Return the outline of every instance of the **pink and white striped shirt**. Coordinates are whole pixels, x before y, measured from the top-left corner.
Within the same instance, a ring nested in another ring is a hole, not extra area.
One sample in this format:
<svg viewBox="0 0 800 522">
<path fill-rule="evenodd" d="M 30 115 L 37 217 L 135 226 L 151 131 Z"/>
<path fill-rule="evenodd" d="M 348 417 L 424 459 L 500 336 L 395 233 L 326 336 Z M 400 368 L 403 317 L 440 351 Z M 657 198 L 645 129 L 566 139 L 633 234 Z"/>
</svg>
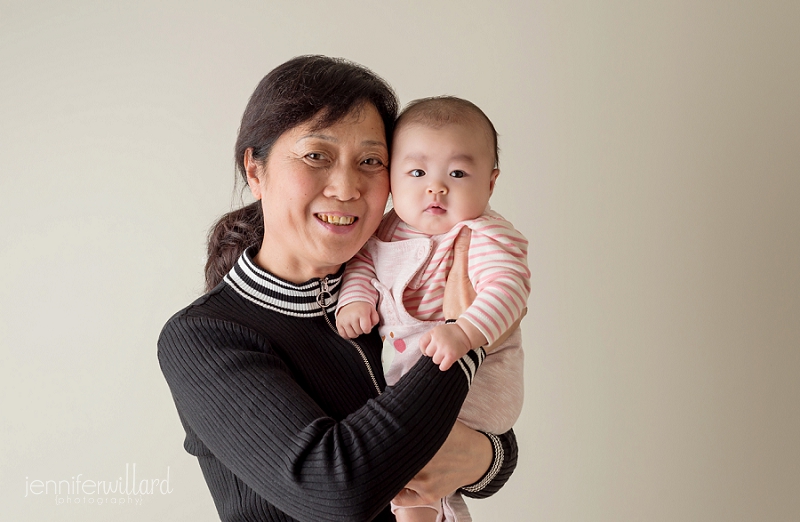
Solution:
<svg viewBox="0 0 800 522">
<path fill-rule="evenodd" d="M 497 212 L 487 211 L 477 219 L 461 222 L 445 234 L 430 236 L 414 229 L 401 220 L 392 209 L 385 217 L 374 236 L 381 241 L 393 242 L 419 238 L 430 238 L 432 245 L 430 257 L 405 288 L 402 301 L 407 311 L 415 318 L 426 321 L 440 321 L 445 319 L 442 309 L 445 279 L 453 261 L 453 247 L 456 236 L 464 225 L 471 229 L 468 274 L 477 294 L 475 301 L 461 316 L 469 321 L 492 343 L 520 317 L 530 292 L 530 272 L 527 265 L 528 240 Z M 371 283 L 374 278 L 380 280 L 380 274 L 376 274 L 371 254 L 364 247 L 347 265 L 338 303 L 339 308 L 350 302 L 363 301 L 377 306 L 378 293 Z M 409 261 L 397 258 L 397 264 Z"/>
</svg>

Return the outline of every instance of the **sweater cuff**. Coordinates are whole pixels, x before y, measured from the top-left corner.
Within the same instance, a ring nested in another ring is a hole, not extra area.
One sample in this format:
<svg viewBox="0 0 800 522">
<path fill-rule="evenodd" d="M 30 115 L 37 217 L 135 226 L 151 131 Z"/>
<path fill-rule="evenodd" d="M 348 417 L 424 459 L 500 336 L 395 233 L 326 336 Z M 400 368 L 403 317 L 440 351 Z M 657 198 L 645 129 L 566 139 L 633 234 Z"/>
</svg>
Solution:
<svg viewBox="0 0 800 522">
<path fill-rule="evenodd" d="M 471 387 L 472 382 L 478 368 L 483 361 L 486 355 L 486 353 L 482 346 L 474 350 L 471 350 L 458 361 L 459 365 L 464 372 L 467 379 L 468 387 Z"/>
<path fill-rule="evenodd" d="M 487 498 L 493 495 L 503 487 L 517 466 L 518 450 L 516 439 L 513 429 L 501 435 L 497 435 L 481 432 L 489 438 L 492 443 L 493 451 L 493 459 L 492 464 L 486 474 L 477 483 L 458 489 L 467 497 L 478 499 Z"/>
<path fill-rule="evenodd" d="M 463 491 L 469 493 L 477 493 L 483 490 L 495 478 L 502 467 L 504 459 L 504 454 L 503 447 L 498 436 L 490 433 L 481 432 L 488 437 L 492 444 L 493 455 L 491 467 L 482 478 L 474 484 L 460 488 Z"/>
</svg>

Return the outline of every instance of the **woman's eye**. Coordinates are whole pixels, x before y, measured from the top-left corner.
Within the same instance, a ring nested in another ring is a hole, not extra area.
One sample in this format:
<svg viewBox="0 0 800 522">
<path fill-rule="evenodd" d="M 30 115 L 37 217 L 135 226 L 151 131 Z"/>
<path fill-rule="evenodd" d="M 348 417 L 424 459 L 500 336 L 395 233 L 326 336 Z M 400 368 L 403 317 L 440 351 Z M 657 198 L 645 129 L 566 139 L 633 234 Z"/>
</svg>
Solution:
<svg viewBox="0 0 800 522">
<path fill-rule="evenodd" d="M 424 171 L 420 169 L 415 169 L 410 172 L 410 174 L 411 176 L 416 177 L 421 177 L 425 175 L 425 171 Z"/>
<path fill-rule="evenodd" d="M 450 173 L 451 178 L 452 177 L 457 178 L 462 178 L 466 175 L 464 171 L 460 170 L 455 170 Z"/>
<path fill-rule="evenodd" d="M 324 156 L 320 153 L 313 152 L 311 153 L 306 154 L 306 158 L 307 158 L 314 161 L 322 160 Z"/>
<path fill-rule="evenodd" d="M 366 158 L 362 163 L 369 166 L 378 166 L 383 165 L 382 161 L 380 159 L 376 158 Z"/>
</svg>

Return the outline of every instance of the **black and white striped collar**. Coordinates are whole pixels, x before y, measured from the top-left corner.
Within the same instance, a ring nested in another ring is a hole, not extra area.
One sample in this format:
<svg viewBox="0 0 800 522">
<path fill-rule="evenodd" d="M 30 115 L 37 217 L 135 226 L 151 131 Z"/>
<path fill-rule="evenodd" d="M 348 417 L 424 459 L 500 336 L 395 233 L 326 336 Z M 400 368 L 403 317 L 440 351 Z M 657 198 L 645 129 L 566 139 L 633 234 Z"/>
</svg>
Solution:
<svg viewBox="0 0 800 522">
<path fill-rule="evenodd" d="M 250 247 L 242 255 L 228 274 L 224 277 L 224 281 L 243 297 L 265 308 L 295 317 L 318 317 L 323 315 L 322 307 L 318 303 L 318 297 L 326 285 L 329 297 L 324 300 L 328 314 L 335 311 L 344 270 L 344 264 L 337 273 L 321 279 L 317 278 L 298 284 L 286 281 L 262 269 L 254 263 L 253 257 L 258 251 L 256 247 Z"/>
</svg>

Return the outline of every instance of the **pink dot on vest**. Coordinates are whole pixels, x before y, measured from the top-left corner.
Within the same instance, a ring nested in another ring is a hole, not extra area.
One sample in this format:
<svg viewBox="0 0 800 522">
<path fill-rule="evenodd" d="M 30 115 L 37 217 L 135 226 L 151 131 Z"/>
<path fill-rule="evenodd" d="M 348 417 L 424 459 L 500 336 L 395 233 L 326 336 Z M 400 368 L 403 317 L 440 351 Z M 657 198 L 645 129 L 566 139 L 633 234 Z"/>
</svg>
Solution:
<svg viewBox="0 0 800 522">
<path fill-rule="evenodd" d="M 401 353 L 405 351 L 406 347 L 406 343 L 401 339 L 396 339 L 394 342 L 394 346 L 397 351 Z"/>
</svg>

